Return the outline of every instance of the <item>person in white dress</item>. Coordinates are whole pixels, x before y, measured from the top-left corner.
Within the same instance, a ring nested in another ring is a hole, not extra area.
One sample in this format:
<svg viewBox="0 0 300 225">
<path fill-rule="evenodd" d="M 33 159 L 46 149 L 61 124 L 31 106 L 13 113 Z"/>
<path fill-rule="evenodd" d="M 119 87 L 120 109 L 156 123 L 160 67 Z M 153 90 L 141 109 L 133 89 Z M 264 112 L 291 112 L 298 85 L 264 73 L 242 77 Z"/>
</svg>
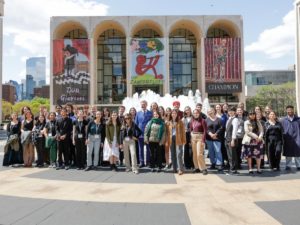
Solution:
<svg viewBox="0 0 300 225">
<path fill-rule="evenodd" d="M 113 111 L 110 118 L 106 125 L 106 135 L 103 152 L 103 160 L 105 161 L 109 161 L 111 170 L 117 171 L 117 168 L 116 163 L 119 159 L 119 155 L 120 135 L 121 122 L 118 120 L 118 116 L 117 112 Z"/>
</svg>

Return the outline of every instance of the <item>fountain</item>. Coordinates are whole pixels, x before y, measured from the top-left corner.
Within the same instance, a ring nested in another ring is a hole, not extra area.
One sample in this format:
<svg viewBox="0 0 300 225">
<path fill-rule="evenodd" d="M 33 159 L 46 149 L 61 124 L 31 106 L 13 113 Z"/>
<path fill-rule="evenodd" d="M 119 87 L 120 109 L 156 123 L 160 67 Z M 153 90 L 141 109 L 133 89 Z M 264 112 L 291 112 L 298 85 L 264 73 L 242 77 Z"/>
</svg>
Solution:
<svg viewBox="0 0 300 225">
<path fill-rule="evenodd" d="M 209 101 L 206 97 L 202 102 L 201 94 L 199 90 L 197 89 L 194 96 L 192 90 L 189 90 L 188 94 L 187 96 L 181 95 L 177 97 L 169 94 L 165 94 L 165 96 L 161 96 L 157 94 L 151 90 L 147 90 L 143 91 L 140 95 L 137 93 L 134 94 L 133 97 L 127 97 L 123 100 L 122 105 L 126 106 L 126 112 L 128 112 L 131 107 L 132 107 L 136 108 L 138 112 L 140 109 L 140 101 L 145 100 L 148 102 L 148 110 L 150 107 L 151 103 L 156 102 L 159 106 L 163 106 L 166 110 L 167 107 L 173 108 L 173 107 L 172 103 L 176 100 L 180 102 L 180 110 L 182 110 L 183 111 L 186 106 L 190 106 L 192 110 L 196 108 L 195 107 L 197 103 L 201 103 L 203 105 L 202 110 L 202 112 L 206 114 L 209 108 L 210 108 Z"/>
</svg>

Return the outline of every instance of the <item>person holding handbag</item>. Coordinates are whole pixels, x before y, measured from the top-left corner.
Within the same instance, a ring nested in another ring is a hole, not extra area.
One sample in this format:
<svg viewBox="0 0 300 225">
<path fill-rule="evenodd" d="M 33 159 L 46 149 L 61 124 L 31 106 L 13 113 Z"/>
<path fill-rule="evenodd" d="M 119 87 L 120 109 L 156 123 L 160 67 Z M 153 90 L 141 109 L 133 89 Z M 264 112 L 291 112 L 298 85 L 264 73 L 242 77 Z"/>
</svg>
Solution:
<svg viewBox="0 0 300 225">
<path fill-rule="evenodd" d="M 129 172 L 132 168 L 132 170 L 135 174 L 139 174 L 138 168 L 136 152 L 136 142 L 141 134 L 142 132 L 139 128 L 133 121 L 131 114 L 127 113 L 126 115 L 125 113 L 123 124 L 121 130 L 121 139 L 120 144 L 121 142 L 120 148 L 123 149 L 124 154 L 125 158 L 126 172 Z"/>
<path fill-rule="evenodd" d="M 260 168 L 261 160 L 263 156 L 263 128 L 260 122 L 256 119 L 256 115 L 255 111 L 249 111 L 248 116 L 248 120 L 246 120 L 244 124 L 245 134 L 242 141 L 243 147 L 243 154 L 241 155 L 247 159 L 249 170 L 249 174 L 253 174 L 252 165 L 252 159 L 256 159 L 257 169 L 257 173 L 261 175 L 262 172 Z"/>
</svg>

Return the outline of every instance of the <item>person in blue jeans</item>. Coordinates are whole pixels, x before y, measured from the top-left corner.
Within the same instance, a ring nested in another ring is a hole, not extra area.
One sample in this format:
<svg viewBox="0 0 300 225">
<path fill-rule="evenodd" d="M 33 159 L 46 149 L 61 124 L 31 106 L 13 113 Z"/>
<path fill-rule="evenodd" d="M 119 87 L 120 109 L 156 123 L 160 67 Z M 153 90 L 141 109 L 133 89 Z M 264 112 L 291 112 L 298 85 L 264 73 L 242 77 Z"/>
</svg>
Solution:
<svg viewBox="0 0 300 225">
<path fill-rule="evenodd" d="M 211 169 L 215 169 L 222 170 L 222 166 L 223 162 L 221 148 L 221 134 L 223 134 L 223 129 L 222 120 L 216 116 L 216 113 L 214 108 L 210 108 L 208 112 L 208 116 L 206 119 L 207 128 L 206 141 L 208 148 L 209 152 L 209 156 L 211 164 L 210 170 Z"/>
<path fill-rule="evenodd" d="M 151 120 L 152 116 L 152 112 L 148 110 L 147 109 L 147 101 L 143 100 L 140 102 L 141 106 L 141 110 L 138 112 L 137 113 L 135 120 L 135 124 L 139 127 L 142 132 L 139 138 L 138 138 L 139 158 L 140 163 L 139 167 L 141 168 L 145 166 L 147 164 L 149 164 L 150 158 L 150 151 L 149 146 L 150 145 L 146 144 L 146 159 L 145 161 L 144 152 L 144 144 L 145 146 L 144 139 L 144 134 L 145 128 L 148 122 Z"/>
</svg>

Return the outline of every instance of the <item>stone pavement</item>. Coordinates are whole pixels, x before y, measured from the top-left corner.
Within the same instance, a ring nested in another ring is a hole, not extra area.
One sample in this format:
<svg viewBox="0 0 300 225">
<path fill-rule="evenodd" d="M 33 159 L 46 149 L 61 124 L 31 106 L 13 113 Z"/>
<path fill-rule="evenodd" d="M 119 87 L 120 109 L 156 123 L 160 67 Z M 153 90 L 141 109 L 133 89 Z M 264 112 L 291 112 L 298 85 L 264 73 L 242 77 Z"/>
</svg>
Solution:
<svg viewBox="0 0 300 225">
<path fill-rule="evenodd" d="M 253 176 L 242 173 L 238 176 L 230 176 L 223 174 L 211 173 L 207 176 L 188 173 L 180 176 L 169 173 L 151 173 L 145 170 L 137 176 L 123 171 L 117 172 L 106 171 L 102 169 L 88 172 L 71 170 L 67 171 L 63 170 L 58 171 L 46 168 L 41 169 L 35 168 L 0 168 L 0 225 L 17 224 L 27 225 L 36 224 L 72 224 L 87 225 L 91 224 L 112 225 L 201 225 L 233 225 L 237 224 L 254 225 L 275 225 L 280 224 L 295 225 L 299 224 L 300 194 L 300 173 L 294 170 L 290 173 L 277 173 L 265 172 L 261 177 Z M 3 152 L 0 152 L 0 159 L 2 164 Z"/>
</svg>

